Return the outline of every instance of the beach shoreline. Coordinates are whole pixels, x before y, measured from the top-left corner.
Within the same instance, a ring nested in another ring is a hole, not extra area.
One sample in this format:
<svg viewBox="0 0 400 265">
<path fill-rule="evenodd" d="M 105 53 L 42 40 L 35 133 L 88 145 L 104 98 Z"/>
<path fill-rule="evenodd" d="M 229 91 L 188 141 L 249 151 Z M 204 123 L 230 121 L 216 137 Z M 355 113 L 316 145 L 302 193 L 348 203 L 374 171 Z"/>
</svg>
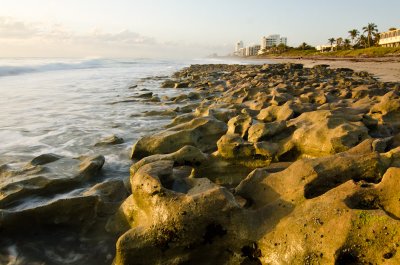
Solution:
<svg viewBox="0 0 400 265">
<path fill-rule="evenodd" d="M 290 57 L 254 58 L 254 60 L 263 60 L 268 59 L 276 63 L 299 63 L 304 65 L 304 67 L 312 67 L 319 64 L 328 64 L 332 68 L 350 68 L 356 71 L 366 71 L 372 74 L 384 82 L 400 82 L 400 56 L 386 57 L 377 57 L 365 58 L 361 57 L 353 58 L 340 58 L 326 57 L 320 56 L 322 57 Z"/>
</svg>

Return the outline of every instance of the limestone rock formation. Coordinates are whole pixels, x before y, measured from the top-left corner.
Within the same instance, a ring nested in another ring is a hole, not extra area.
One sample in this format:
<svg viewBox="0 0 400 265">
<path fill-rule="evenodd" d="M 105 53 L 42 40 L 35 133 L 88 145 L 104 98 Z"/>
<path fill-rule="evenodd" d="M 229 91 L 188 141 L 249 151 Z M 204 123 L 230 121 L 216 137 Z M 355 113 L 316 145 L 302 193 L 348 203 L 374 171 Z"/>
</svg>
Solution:
<svg viewBox="0 0 400 265">
<path fill-rule="evenodd" d="M 210 152 L 216 149 L 216 141 L 226 132 L 227 128 L 226 124 L 212 117 L 200 117 L 168 129 L 159 133 L 141 138 L 134 146 L 132 152 L 132 158 L 142 158 L 146 156 L 159 153 L 160 154 L 164 154 L 174 152 L 187 145 L 195 146 L 204 152 Z"/>
<path fill-rule="evenodd" d="M 130 186 L 132 193 L 108 222 L 106 228 L 119 236 L 114 264 L 345 264 L 399 264 L 400 220 L 400 185 L 400 162 L 399 83 L 382 83 L 366 72 L 355 72 L 348 68 L 332 69 L 326 64 L 305 69 L 301 64 L 241 65 L 193 65 L 174 74 L 172 80 L 168 80 L 162 85 L 169 87 L 185 87 L 185 95 L 165 99 L 166 104 L 185 104 L 186 108 L 162 131 L 142 138 L 133 146 L 132 157 L 138 160 L 131 167 Z M 52 161 L 58 157 L 47 157 L 44 161 Z M 197 94 L 187 94 L 186 88 Z"/>
</svg>

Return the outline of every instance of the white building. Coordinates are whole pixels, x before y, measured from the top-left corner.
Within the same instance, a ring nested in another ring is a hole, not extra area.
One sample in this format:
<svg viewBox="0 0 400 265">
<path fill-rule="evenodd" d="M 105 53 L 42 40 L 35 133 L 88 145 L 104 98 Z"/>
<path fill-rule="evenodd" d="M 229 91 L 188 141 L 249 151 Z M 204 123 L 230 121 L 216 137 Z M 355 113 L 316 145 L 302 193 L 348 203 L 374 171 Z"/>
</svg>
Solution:
<svg viewBox="0 0 400 265">
<path fill-rule="evenodd" d="M 280 37 L 280 35 L 278 34 L 274 34 L 266 37 L 262 37 L 261 42 L 261 49 L 266 49 L 275 46 L 279 46 L 277 45 L 281 44 L 287 45 L 287 37 Z"/>
<path fill-rule="evenodd" d="M 397 29 L 389 31 L 381 33 L 380 34 L 379 45 L 385 47 L 400 47 L 400 29 Z"/>
<path fill-rule="evenodd" d="M 253 46 L 249 46 L 245 48 L 245 56 L 254 56 L 258 54 L 258 52 L 261 48 L 261 46 L 259 45 L 251 45 Z"/>
<path fill-rule="evenodd" d="M 239 52 L 240 49 L 244 47 L 243 41 L 240 41 L 236 43 L 235 48 L 235 53 Z"/>
<path fill-rule="evenodd" d="M 237 51 L 236 55 L 242 57 L 246 56 L 246 48 L 240 48 L 238 52 Z"/>
<path fill-rule="evenodd" d="M 324 52 L 329 51 L 333 51 L 333 49 L 338 45 L 336 44 L 331 44 L 333 45 L 327 44 L 325 45 L 318 45 L 315 47 L 317 51 Z"/>
<path fill-rule="evenodd" d="M 287 46 L 287 37 L 281 37 L 280 40 L 280 44 L 285 44 L 283 45 Z"/>
</svg>

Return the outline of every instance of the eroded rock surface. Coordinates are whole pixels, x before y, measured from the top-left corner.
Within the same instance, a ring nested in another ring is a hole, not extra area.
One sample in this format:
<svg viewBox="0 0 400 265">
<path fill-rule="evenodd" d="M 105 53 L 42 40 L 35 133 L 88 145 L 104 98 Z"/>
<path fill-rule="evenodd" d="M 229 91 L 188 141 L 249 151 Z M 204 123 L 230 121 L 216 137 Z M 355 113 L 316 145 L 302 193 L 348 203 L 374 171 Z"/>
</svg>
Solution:
<svg viewBox="0 0 400 265">
<path fill-rule="evenodd" d="M 396 264 L 400 263 L 399 247 L 400 237 L 400 170 L 399 83 L 381 83 L 366 72 L 356 72 L 346 68 L 331 70 L 327 64 L 304 69 L 300 64 L 278 64 L 274 65 L 194 65 L 174 74 L 172 78 L 164 82 L 163 87 L 184 88 L 185 93 L 173 98 L 163 98 L 165 104 L 185 103 L 187 107 L 163 131 L 141 138 L 133 147 L 132 158 L 141 159 L 132 165 L 130 183 L 132 193 L 120 206 L 116 214 L 107 221 L 107 230 L 119 236 L 114 264 Z"/>
<path fill-rule="evenodd" d="M 113 235 L 104 232 L 104 226 L 107 219 L 116 212 L 120 204 L 127 196 L 127 191 L 122 180 L 102 180 L 100 176 L 105 160 L 104 156 L 82 156 L 78 158 L 63 157 L 53 154 L 44 154 L 34 158 L 24 166 L 4 165 L 0 166 L 0 224 L 2 252 L 0 254 L 0 263 L 9 264 L 87 264 L 93 262 L 99 264 L 104 264 L 104 257 L 113 253 Z M 108 261 L 111 262 L 111 256 Z"/>
</svg>

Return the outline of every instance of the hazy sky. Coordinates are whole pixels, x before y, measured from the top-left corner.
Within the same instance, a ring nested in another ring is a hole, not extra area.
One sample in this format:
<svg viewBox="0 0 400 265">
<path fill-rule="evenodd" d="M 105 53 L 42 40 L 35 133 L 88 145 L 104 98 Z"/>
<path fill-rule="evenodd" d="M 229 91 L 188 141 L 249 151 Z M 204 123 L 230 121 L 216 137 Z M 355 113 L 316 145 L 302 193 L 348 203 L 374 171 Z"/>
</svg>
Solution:
<svg viewBox="0 0 400 265">
<path fill-rule="evenodd" d="M 370 22 L 377 24 L 380 31 L 384 31 L 391 27 L 400 27 L 400 0 L 335 0 L 331 1 L 319 0 L 272 0 L 106 0 L 0 0 L 0 57 L 28 56 L 33 57 L 82 57 L 100 56 L 117 57 L 194 57 L 207 55 L 213 53 L 226 54 L 232 51 L 236 41 L 243 40 L 246 44 L 259 43 L 262 36 L 276 33 L 287 37 L 289 46 L 298 46 L 302 41 L 314 45 L 327 43 L 329 37 L 348 37 L 348 30 L 355 28 L 360 29 Z"/>
</svg>

